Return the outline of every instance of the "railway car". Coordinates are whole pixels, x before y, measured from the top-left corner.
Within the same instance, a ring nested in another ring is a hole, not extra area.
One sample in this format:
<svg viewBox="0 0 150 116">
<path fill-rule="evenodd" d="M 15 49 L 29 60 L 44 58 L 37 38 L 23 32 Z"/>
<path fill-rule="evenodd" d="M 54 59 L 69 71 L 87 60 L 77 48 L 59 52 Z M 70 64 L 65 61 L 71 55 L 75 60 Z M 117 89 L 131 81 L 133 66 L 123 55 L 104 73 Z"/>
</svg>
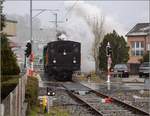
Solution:
<svg viewBox="0 0 150 116">
<path fill-rule="evenodd" d="M 48 43 L 44 48 L 43 52 L 44 62 L 44 71 L 50 75 L 54 75 L 56 80 L 62 81 L 71 80 L 72 80 L 72 75 L 74 71 L 78 71 L 80 70 L 80 66 L 81 50 L 81 44 L 78 42 L 72 41 L 68 41 L 68 40 L 66 41 L 56 41 Z"/>
</svg>

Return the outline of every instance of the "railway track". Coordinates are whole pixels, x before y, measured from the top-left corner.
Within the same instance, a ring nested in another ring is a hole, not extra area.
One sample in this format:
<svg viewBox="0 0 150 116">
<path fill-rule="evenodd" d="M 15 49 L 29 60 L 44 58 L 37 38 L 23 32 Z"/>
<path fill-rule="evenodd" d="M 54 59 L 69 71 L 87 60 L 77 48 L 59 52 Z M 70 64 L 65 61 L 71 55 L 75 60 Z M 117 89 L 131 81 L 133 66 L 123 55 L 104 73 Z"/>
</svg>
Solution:
<svg viewBox="0 0 150 116">
<path fill-rule="evenodd" d="M 102 103 L 101 101 L 102 99 L 110 97 L 110 96 L 104 94 L 97 91 L 93 90 L 92 89 L 78 83 L 70 82 L 71 83 L 66 83 L 62 84 L 63 86 L 71 97 L 72 97 L 83 103 L 89 107 L 97 114 L 101 116 L 149 116 L 149 113 L 146 112 L 127 103 L 121 101 L 115 98 L 112 98 L 111 96 L 112 102 L 113 103 Z M 84 95 L 82 94 L 81 96 L 80 92 L 83 93 L 84 93 Z"/>
<path fill-rule="evenodd" d="M 81 84 L 82 83 L 72 82 L 51 82 L 53 83 L 48 83 L 46 84 L 51 85 L 55 88 L 54 86 L 59 87 L 57 86 L 61 87 L 61 86 L 65 88 L 65 89 L 70 96 L 82 103 L 86 106 L 90 108 L 96 115 L 105 116 L 138 116 L 148 116 L 150 115 L 149 113 L 131 105 L 127 103 L 123 102 L 116 98 L 112 97 L 111 97 L 113 101 L 111 104 L 105 104 L 101 102 L 101 99 L 107 98 L 111 96 L 105 94 L 98 91 L 96 91 L 86 86 Z M 84 95 L 81 95 L 80 96 L 79 91 L 83 91 L 88 93 Z"/>
</svg>

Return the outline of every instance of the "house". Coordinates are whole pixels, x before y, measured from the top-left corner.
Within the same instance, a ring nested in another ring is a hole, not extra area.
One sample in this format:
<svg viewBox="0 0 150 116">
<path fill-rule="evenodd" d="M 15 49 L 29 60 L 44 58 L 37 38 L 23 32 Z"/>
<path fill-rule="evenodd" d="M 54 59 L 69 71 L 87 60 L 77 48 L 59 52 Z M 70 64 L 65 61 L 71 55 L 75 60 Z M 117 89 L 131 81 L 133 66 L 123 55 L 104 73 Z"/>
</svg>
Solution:
<svg viewBox="0 0 150 116">
<path fill-rule="evenodd" d="M 8 19 L 6 19 L 5 24 L 5 26 L 3 30 L 3 33 L 6 33 L 7 37 L 11 37 L 9 38 L 14 37 L 16 36 L 16 27 L 17 21 L 12 20 Z"/>
<path fill-rule="evenodd" d="M 127 38 L 127 42 L 130 49 L 129 50 L 129 60 L 128 62 L 130 69 L 131 74 L 136 74 L 138 73 L 138 69 L 140 64 L 140 60 L 144 54 L 148 51 L 150 51 L 150 23 L 139 23 L 137 24 L 126 34 Z"/>
<path fill-rule="evenodd" d="M 19 60 L 20 57 L 18 53 L 18 51 L 21 47 L 21 45 L 20 45 L 15 41 L 17 34 L 16 35 L 17 27 L 17 21 L 9 19 L 6 19 L 5 22 L 5 26 L 2 31 L 4 33 L 5 33 L 8 39 L 9 44 L 12 50 L 16 55 L 17 57 L 18 62 L 20 59 Z"/>
</svg>

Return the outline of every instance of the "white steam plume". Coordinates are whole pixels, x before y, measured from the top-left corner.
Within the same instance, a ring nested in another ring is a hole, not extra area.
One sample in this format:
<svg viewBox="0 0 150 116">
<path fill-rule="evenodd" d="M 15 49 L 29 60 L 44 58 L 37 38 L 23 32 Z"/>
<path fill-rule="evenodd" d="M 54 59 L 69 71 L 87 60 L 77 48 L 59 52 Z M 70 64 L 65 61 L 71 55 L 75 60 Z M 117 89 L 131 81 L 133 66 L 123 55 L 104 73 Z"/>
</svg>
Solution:
<svg viewBox="0 0 150 116">
<path fill-rule="evenodd" d="M 99 7 L 93 6 L 82 1 L 81 3 L 81 1 L 76 4 L 76 5 L 68 15 L 67 18 L 69 17 L 68 21 L 64 24 L 61 27 L 61 29 L 67 33 L 67 36 L 68 40 L 72 40 L 74 41 L 81 42 L 81 71 L 84 72 L 88 72 L 95 71 L 95 63 L 94 59 L 92 55 L 92 46 L 94 42 L 95 38 L 94 34 L 92 30 L 92 26 L 88 24 L 89 18 L 91 23 L 94 23 L 95 19 L 93 18 L 97 18 L 101 23 L 101 17 L 103 16 L 102 11 L 98 8 Z M 104 29 L 106 33 L 108 32 L 112 32 L 112 31 L 114 28 L 117 32 L 122 34 L 122 32 L 117 30 L 121 30 L 120 28 L 121 26 L 110 17 L 106 16 L 105 19 Z M 67 1 L 65 3 L 67 10 L 71 8 L 74 3 L 74 2 Z"/>
</svg>

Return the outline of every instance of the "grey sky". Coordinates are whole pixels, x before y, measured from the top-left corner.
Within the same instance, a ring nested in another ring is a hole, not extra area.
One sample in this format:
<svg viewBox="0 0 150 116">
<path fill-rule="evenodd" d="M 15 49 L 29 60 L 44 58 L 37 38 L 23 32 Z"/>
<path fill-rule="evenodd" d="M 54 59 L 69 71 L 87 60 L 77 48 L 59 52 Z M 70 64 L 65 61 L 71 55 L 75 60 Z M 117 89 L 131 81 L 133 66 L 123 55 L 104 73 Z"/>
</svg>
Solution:
<svg viewBox="0 0 150 116">
<path fill-rule="evenodd" d="M 95 2 L 89 2 L 96 5 L 102 9 L 106 14 L 106 15 L 110 15 L 111 16 L 115 19 L 122 24 L 124 24 L 125 28 L 128 29 L 135 25 L 136 23 L 145 22 L 149 22 L 149 3 L 148 1 L 144 1 L 140 0 L 142 1 L 99 1 L 99 4 L 93 3 Z"/>
<path fill-rule="evenodd" d="M 123 25 L 125 30 L 128 31 L 137 23 L 142 22 L 149 22 L 149 1 L 85 1 L 88 3 L 92 5 L 94 5 L 100 8 L 105 15 L 108 15 L 112 17 L 118 22 Z M 22 15 L 29 14 L 29 3 L 31 2 L 27 1 L 5 1 L 3 7 L 4 5 L 4 13 L 9 14 L 15 14 Z M 38 8 L 58 9 L 60 10 L 58 15 L 59 19 L 60 20 L 64 20 L 63 17 L 64 17 L 66 12 L 65 9 L 64 5 L 64 1 L 33 1 L 33 9 Z M 47 26 L 49 26 L 51 23 L 47 21 L 54 20 L 54 16 L 53 14 L 49 12 L 46 12 L 44 13 L 37 18 L 40 18 L 42 22 L 42 25 Z M 38 12 L 33 12 L 33 16 L 36 13 Z"/>
</svg>

